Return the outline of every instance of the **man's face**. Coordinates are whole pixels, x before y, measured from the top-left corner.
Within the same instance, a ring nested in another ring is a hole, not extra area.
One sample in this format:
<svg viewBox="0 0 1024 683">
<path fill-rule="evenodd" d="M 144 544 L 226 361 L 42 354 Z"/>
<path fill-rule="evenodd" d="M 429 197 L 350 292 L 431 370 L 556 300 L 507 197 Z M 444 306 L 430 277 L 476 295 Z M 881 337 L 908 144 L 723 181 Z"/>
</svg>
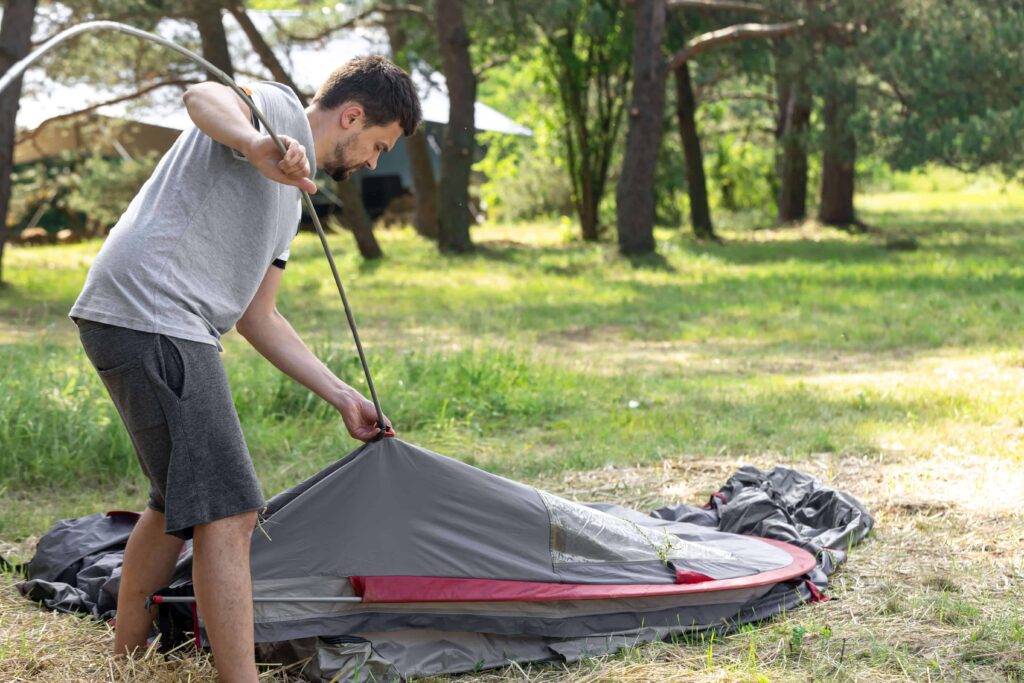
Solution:
<svg viewBox="0 0 1024 683">
<path fill-rule="evenodd" d="M 403 131 L 397 120 L 385 125 L 365 126 L 365 116 L 360 106 L 351 106 L 342 111 L 338 121 L 337 134 L 331 154 L 322 164 L 322 168 L 336 181 L 345 180 L 363 167 L 375 169 L 380 153 L 392 150 Z"/>
</svg>

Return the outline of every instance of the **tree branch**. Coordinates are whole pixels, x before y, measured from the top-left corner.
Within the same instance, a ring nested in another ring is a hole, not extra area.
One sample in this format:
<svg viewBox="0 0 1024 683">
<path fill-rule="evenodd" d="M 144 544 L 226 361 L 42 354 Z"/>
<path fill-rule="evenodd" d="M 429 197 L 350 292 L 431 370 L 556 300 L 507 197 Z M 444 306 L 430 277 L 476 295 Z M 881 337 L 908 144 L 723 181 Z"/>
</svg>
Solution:
<svg viewBox="0 0 1024 683">
<path fill-rule="evenodd" d="M 717 93 L 713 92 L 706 95 L 702 95 L 700 99 L 705 102 L 728 101 L 748 100 L 764 102 L 775 105 L 776 101 L 775 97 L 767 93 L 751 92 L 725 92 Z"/>
<path fill-rule="evenodd" d="M 305 105 L 307 98 L 290 76 L 277 57 L 273 50 L 253 23 L 240 0 L 224 0 L 224 5 L 227 10 L 235 19 L 246 35 L 253 49 L 257 54 L 262 64 L 269 70 L 276 81 L 290 87 Z"/>
<path fill-rule="evenodd" d="M 43 123 L 49 123 L 76 117 L 91 113 L 103 107 L 135 99 L 157 89 L 168 86 L 186 86 L 195 84 L 199 82 L 194 80 L 173 80 L 151 84 L 132 93 L 94 104 L 79 110 L 50 117 Z M 42 127 L 40 126 L 19 136 L 17 143 L 34 138 L 37 131 Z"/>
<path fill-rule="evenodd" d="M 423 7 L 415 5 L 403 5 L 397 6 L 381 4 L 375 5 L 340 23 L 327 27 L 312 35 L 299 35 L 292 32 L 280 23 L 275 17 L 272 21 L 279 32 L 291 41 L 302 42 L 316 42 L 324 39 L 339 31 L 354 27 L 375 13 L 403 13 L 421 17 L 428 20 L 433 18 Z"/>
<path fill-rule="evenodd" d="M 743 12 L 753 13 L 768 16 L 779 16 L 777 13 L 761 5 L 755 3 L 730 0 L 667 0 L 667 9 L 673 9 L 677 8 L 716 11 Z"/>
<path fill-rule="evenodd" d="M 675 69 L 706 50 L 716 46 L 754 38 L 777 38 L 791 35 L 801 30 L 806 26 L 806 22 L 801 19 L 777 24 L 744 23 L 709 32 L 696 37 L 687 43 L 686 47 L 678 51 L 672 58 L 669 64 L 670 68 Z"/>
<path fill-rule="evenodd" d="M 506 54 L 501 56 L 495 57 L 482 64 L 474 70 L 474 77 L 480 79 L 486 71 L 490 69 L 508 62 L 510 57 Z"/>
<path fill-rule="evenodd" d="M 294 42 L 317 42 L 330 37 L 333 33 L 353 27 L 367 16 L 373 12 L 373 10 L 368 10 L 344 22 L 327 27 L 317 33 L 308 35 L 301 35 L 294 33 L 283 25 L 276 17 L 271 16 L 270 18 L 277 31 L 288 40 Z"/>
<path fill-rule="evenodd" d="M 774 126 L 755 125 L 748 123 L 738 123 L 740 124 L 722 126 L 717 128 L 709 127 L 706 132 L 710 136 L 720 136 L 735 133 L 744 133 L 744 139 L 748 139 L 751 133 L 761 133 L 775 137 L 777 132 Z"/>
</svg>

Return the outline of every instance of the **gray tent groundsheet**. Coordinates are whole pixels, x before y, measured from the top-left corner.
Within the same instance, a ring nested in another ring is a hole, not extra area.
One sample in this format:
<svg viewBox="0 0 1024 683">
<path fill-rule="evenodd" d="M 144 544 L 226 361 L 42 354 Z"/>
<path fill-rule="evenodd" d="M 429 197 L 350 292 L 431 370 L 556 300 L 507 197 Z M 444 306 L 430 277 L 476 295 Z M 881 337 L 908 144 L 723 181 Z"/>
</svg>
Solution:
<svg viewBox="0 0 1024 683">
<path fill-rule="evenodd" d="M 721 632 L 821 598 L 829 576 L 872 528 L 871 514 L 855 499 L 797 471 L 779 467 L 766 472 L 745 466 L 703 508 L 683 505 L 644 514 L 610 504 L 573 502 L 391 438 L 363 446 L 302 483 L 272 499 L 253 538 L 251 557 L 257 641 L 263 661 L 290 662 L 308 659 L 302 672 L 311 680 L 392 680 L 502 666 L 514 661 L 572 661 L 644 642 L 715 629 Z M 53 608 L 110 618 L 116 594 L 121 554 L 134 518 L 120 513 L 61 521 L 41 540 L 21 592 Z M 164 603 L 160 606 L 163 643 L 172 646 L 189 637 L 203 643 L 202 615 L 192 605 Z M 166 598 L 191 596 L 191 554 L 184 553 L 172 583 L 160 594 Z"/>
</svg>

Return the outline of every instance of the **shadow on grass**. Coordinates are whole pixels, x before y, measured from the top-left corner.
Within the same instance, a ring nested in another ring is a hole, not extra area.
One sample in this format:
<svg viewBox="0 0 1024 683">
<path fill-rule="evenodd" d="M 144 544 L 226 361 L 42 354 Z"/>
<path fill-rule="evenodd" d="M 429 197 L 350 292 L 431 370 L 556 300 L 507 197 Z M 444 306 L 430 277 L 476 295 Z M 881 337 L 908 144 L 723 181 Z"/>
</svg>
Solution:
<svg viewBox="0 0 1024 683">
<path fill-rule="evenodd" d="M 932 348 L 946 344 L 1007 343 L 1020 336 L 1021 302 L 1006 299 L 1009 292 L 1024 291 L 1024 272 L 953 273 L 946 277 L 929 272 L 914 273 L 891 268 L 884 271 L 852 274 L 827 272 L 803 273 L 774 272 L 757 277 L 728 276 L 702 281 L 652 283 L 628 281 L 609 282 L 601 292 L 618 294 L 593 300 L 491 302 L 482 329 L 505 330 L 513 319 L 517 330 L 545 333 L 603 327 L 636 331 L 626 339 L 667 340 L 685 338 L 735 338 L 757 343 L 811 344 L 815 349 L 870 350 L 882 348 Z M 458 312 L 449 315 L 445 323 L 472 334 L 481 331 L 481 319 Z"/>
<path fill-rule="evenodd" d="M 634 270 L 669 273 L 676 273 L 677 269 L 671 264 L 663 254 L 659 253 L 654 254 L 623 256 L 620 257 L 631 266 Z"/>
<path fill-rule="evenodd" d="M 819 241 L 805 240 L 767 241 L 763 242 L 740 240 L 732 240 L 722 245 L 716 245 L 690 241 L 684 243 L 684 249 L 693 255 L 713 258 L 724 262 L 743 265 L 797 261 L 817 263 L 837 262 L 848 263 L 866 263 L 892 260 L 892 253 L 884 249 L 884 244 L 866 241 L 823 240 Z"/>
<path fill-rule="evenodd" d="M 575 277 L 600 267 L 601 263 L 591 258 L 598 254 L 605 254 L 605 261 L 619 260 L 630 265 L 634 270 L 670 273 L 676 273 L 678 269 L 661 253 L 638 256 L 623 256 L 618 254 L 613 243 L 607 241 L 587 243 L 578 242 L 555 245 L 532 245 L 506 240 L 493 240 L 477 244 L 473 253 L 454 258 L 478 258 L 491 262 L 513 265 L 521 265 L 537 269 L 546 274 L 558 276 Z M 569 262 L 563 263 L 568 256 Z"/>
<path fill-rule="evenodd" d="M 388 265 L 394 265 L 390 263 L 386 251 L 382 257 L 367 260 L 362 258 L 359 262 L 358 269 L 361 274 L 372 274 L 376 273 Z M 342 275 L 342 279 L 344 283 L 344 278 Z"/>
<path fill-rule="evenodd" d="M 577 242 L 562 244 L 552 244 L 536 245 L 523 243 L 510 240 L 490 240 L 477 243 L 475 248 L 470 257 L 478 257 L 484 260 L 510 264 L 531 263 L 543 258 L 570 255 L 575 255 L 608 248 L 609 244 L 605 243 L 587 243 Z"/>
</svg>

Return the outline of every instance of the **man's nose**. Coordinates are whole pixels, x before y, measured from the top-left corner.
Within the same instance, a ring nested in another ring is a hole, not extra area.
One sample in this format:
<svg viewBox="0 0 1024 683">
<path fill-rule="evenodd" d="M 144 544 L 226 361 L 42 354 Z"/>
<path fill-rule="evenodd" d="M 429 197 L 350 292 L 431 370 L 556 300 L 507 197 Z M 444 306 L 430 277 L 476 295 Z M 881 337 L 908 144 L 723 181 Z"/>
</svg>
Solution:
<svg viewBox="0 0 1024 683">
<path fill-rule="evenodd" d="M 376 154 L 368 160 L 367 159 L 366 166 L 371 170 L 375 170 L 379 158 L 379 154 L 380 153 Z"/>
</svg>

